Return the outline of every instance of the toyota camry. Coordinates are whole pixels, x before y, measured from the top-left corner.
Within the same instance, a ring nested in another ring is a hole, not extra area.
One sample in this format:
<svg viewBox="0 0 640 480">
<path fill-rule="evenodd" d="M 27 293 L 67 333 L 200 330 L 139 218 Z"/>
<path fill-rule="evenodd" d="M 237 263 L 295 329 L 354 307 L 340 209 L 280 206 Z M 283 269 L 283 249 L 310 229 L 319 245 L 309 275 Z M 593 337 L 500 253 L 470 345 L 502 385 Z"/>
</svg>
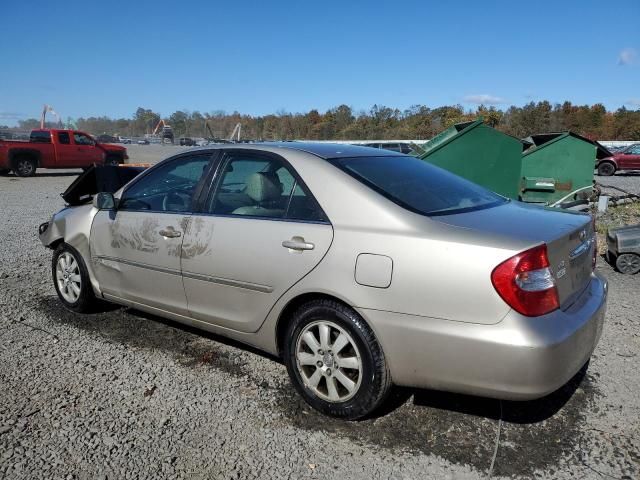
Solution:
<svg viewBox="0 0 640 480">
<path fill-rule="evenodd" d="M 326 414 L 347 419 L 360 418 L 376 410 L 394 385 L 445 390 L 505 399 L 523 400 L 541 397 L 564 385 L 589 359 L 602 333 L 608 284 L 594 272 L 596 248 L 590 216 L 533 206 L 507 199 L 416 158 L 391 151 L 356 146 L 291 142 L 216 146 L 178 154 L 141 173 L 116 191 L 91 191 L 40 226 L 40 241 L 53 251 L 52 281 L 63 306 L 76 312 L 88 312 L 104 301 L 127 306 L 238 340 L 283 358 L 295 390 L 312 406 Z"/>
</svg>

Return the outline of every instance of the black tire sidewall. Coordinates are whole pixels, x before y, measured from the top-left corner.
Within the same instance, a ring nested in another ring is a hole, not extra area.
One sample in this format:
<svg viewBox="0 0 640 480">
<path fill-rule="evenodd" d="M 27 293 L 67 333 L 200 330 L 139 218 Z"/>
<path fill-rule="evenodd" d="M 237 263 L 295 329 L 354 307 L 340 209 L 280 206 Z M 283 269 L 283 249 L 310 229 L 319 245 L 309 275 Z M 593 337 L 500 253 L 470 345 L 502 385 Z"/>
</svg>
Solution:
<svg viewBox="0 0 640 480">
<path fill-rule="evenodd" d="M 348 308 L 332 302 L 317 301 L 303 306 L 295 312 L 287 330 L 284 348 L 284 357 L 286 366 L 295 388 L 308 404 L 317 410 L 325 414 L 346 419 L 356 419 L 366 416 L 378 407 L 388 389 L 386 383 L 388 374 L 381 349 L 371 330 L 357 313 Z M 319 398 L 306 387 L 296 365 L 296 346 L 298 338 L 304 328 L 309 324 L 319 320 L 328 320 L 334 322 L 349 333 L 356 344 L 359 351 L 362 363 L 362 378 L 358 393 L 345 402 L 332 403 Z M 382 356 L 382 369 L 379 357 L 376 362 L 375 355 Z"/>
<path fill-rule="evenodd" d="M 610 162 L 602 162 L 598 167 L 598 175 L 603 176 L 610 176 L 614 175 L 616 170 L 615 165 Z M 602 171 L 603 167 L 609 171 Z"/>
<path fill-rule="evenodd" d="M 90 281 L 89 275 L 84 260 L 78 251 L 66 243 L 62 243 L 55 249 L 52 259 L 52 278 L 54 283 L 54 287 L 62 304 L 68 309 L 74 312 L 87 312 L 91 311 L 95 303 L 95 296 Z M 74 257 L 79 267 L 81 279 L 81 287 L 80 294 L 77 301 L 73 303 L 66 301 L 59 290 L 56 275 L 56 267 L 59 256 L 65 252 L 69 253 Z"/>
<path fill-rule="evenodd" d="M 30 158 L 17 158 L 15 161 L 15 167 L 13 170 L 16 176 L 21 177 L 29 177 L 34 176 L 37 168 L 37 164 L 36 161 Z M 23 174 L 19 169 L 19 165 L 21 162 L 25 162 L 29 163 L 32 167 L 31 171 L 27 174 Z"/>
<path fill-rule="evenodd" d="M 619 263 L 618 263 L 621 258 L 625 258 L 628 256 L 632 258 L 634 257 L 638 257 L 638 255 L 631 253 L 624 253 L 626 254 L 621 254 L 617 256 L 616 261 L 616 267 L 620 273 L 633 275 L 639 273 L 639 271 L 624 271 L 620 268 Z"/>
</svg>

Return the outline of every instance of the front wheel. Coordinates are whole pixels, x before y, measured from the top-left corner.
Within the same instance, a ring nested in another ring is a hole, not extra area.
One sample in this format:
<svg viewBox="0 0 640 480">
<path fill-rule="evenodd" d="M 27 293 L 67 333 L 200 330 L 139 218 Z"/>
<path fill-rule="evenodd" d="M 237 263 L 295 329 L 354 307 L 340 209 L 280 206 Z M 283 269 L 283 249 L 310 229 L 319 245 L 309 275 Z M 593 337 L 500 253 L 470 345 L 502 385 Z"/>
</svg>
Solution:
<svg viewBox="0 0 640 480">
<path fill-rule="evenodd" d="M 52 274 L 55 288 L 60 300 L 66 308 L 75 312 L 82 313 L 87 313 L 91 311 L 96 307 L 97 301 L 92 288 L 86 266 L 79 252 L 68 244 L 63 243 L 58 246 L 54 253 L 52 261 Z"/>
<path fill-rule="evenodd" d="M 598 175 L 603 176 L 611 176 L 615 174 L 616 168 L 614 164 L 610 162 L 603 162 L 598 165 L 597 172 L 598 170 Z"/>
<path fill-rule="evenodd" d="M 323 299 L 310 302 L 302 306 L 295 312 L 287 330 L 284 354 L 287 369 L 295 388 L 309 405 L 327 415 L 350 420 L 354 420 L 371 414 L 383 403 L 391 387 L 391 378 L 383 352 L 371 329 L 355 311 L 336 301 Z"/>
</svg>

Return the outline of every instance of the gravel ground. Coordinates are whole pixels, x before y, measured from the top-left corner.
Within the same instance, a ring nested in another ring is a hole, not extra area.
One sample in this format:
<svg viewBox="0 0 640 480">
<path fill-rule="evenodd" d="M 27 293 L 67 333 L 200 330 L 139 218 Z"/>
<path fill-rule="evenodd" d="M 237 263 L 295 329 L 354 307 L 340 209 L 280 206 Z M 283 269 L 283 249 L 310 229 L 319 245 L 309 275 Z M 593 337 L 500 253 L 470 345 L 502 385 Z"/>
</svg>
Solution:
<svg viewBox="0 0 640 480">
<path fill-rule="evenodd" d="M 621 195 L 624 193 L 608 187 L 609 186 L 620 188 L 630 193 L 640 195 L 640 172 L 621 172 L 609 177 L 595 176 L 595 181 L 603 186 L 603 192 L 613 195 Z"/>
<path fill-rule="evenodd" d="M 0 177 L 0 203 L 3 215 L 0 243 L 3 254 L 0 277 L 0 478 L 21 479 L 54 478 L 100 479 L 131 478 L 277 478 L 360 479 L 485 478 L 489 473 L 500 417 L 503 421 L 493 475 L 508 478 L 640 478 L 640 329 L 640 275 L 623 277 L 600 260 L 599 270 L 610 279 L 610 299 L 604 334 L 588 369 L 556 393 L 536 402 L 514 403 L 427 391 L 400 390 L 379 417 L 355 423 L 335 421 L 312 412 L 291 389 L 284 366 L 274 359 L 218 337 L 128 309 L 118 308 L 84 317 L 65 311 L 57 300 L 50 277 L 51 252 L 39 245 L 36 226 L 64 204 L 58 195 L 72 181 L 76 172 L 44 171 L 34 178 Z"/>
</svg>

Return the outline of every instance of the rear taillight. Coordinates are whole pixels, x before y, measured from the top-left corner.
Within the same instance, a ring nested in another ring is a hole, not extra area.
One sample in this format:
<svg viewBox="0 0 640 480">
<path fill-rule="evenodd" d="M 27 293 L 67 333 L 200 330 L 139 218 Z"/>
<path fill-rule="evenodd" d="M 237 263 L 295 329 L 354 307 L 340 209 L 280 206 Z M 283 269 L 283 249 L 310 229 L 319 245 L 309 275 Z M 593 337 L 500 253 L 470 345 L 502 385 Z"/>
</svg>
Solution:
<svg viewBox="0 0 640 480">
<path fill-rule="evenodd" d="M 547 253 L 547 248 L 544 244 L 513 256 L 498 266 L 492 271 L 491 279 L 495 289 L 505 302 L 517 312 L 527 316 L 540 316 L 559 308 L 559 298 L 553 274 L 550 268 Z"/>
</svg>

